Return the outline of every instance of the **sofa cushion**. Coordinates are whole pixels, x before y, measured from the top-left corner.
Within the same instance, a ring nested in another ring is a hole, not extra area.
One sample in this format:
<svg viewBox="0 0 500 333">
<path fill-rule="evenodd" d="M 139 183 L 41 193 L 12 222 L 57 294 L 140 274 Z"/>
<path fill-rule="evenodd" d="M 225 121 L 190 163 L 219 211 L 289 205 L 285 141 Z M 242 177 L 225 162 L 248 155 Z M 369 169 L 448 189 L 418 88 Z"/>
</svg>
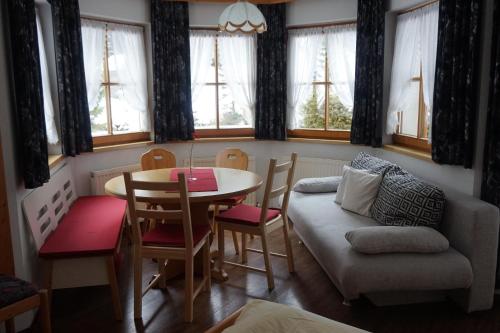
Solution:
<svg viewBox="0 0 500 333">
<path fill-rule="evenodd" d="M 308 193 L 317 193 L 332 192 L 336 192 L 340 183 L 342 179 L 342 176 L 334 176 L 330 177 L 310 178 L 305 178 L 301 179 L 294 185 L 293 190 L 297 192 Z"/>
<path fill-rule="evenodd" d="M 377 195 L 380 183 L 382 180 L 382 175 L 372 174 L 365 172 L 364 173 L 358 172 L 350 172 L 345 183 L 344 195 L 341 206 L 344 209 L 366 216 L 371 216 L 371 208 Z"/>
<path fill-rule="evenodd" d="M 321 333 L 325 332 L 346 333 L 356 333 L 367 332 L 360 329 L 299 309 L 282 304 L 274 303 L 262 300 L 252 300 L 243 307 L 241 312 L 234 324 L 223 331 L 225 333 L 249 333 L 262 332 L 273 333 L 283 332 L 306 333 Z"/>
<path fill-rule="evenodd" d="M 37 294 L 37 289 L 30 283 L 26 281 L 8 275 L 0 274 L 0 309 Z"/>
<path fill-rule="evenodd" d="M 426 226 L 435 228 L 439 228 L 443 215 L 445 203 L 445 199 L 444 192 L 435 186 L 430 185 L 415 177 L 409 174 L 402 175 L 392 174 L 387 174 L 382 181 L 377 197 L 372 207 L 372 216 L 378 222 L 384 225 L 413 226 Z"/>
<path fill-rule="evenodd" d="M 443 235 L 434 229 L 427 227 L 410 227 L 388 226 L 377 226 L 375 227 L 363 227 L 348 231 L 345 235 L 346 240 L 350 243 L 353 249 L 361 253 L 369 254 L 390 253 L 437 253 L 445 251 L 449 248 L 449 242 Z"/>
<path fill-rule="evenodd" d="M 350 174 L 353 173 L 365 174 L 368 170 L 355 169 L 349 166 L 343 166 L 342 178 L 340 183 L 337 189 L 337 194 L 335 197 L 335 202 L 339 204 L 342 204 L 343 199 L 345 191 L 347 180 L 348 179 Z"/>
<path fill-rule="evenodd" d="M 360 152 L 354 160 L 352 161 L 351 165 L 354 169 L 358 169 L 369 170 L 371 173 L 384 174 L 389 171 L 396 174 L 402 174 L 407 173 L 396 165 L 390 162 L 373 156 L 365 152 Z"/>
<path fill-rule="evenodd" d="M 471 286 L 473 279 L 471 264 L 465 256 L 450 246 L 445 252 L 433 254 L 409 253 L 398 253 L 369 255 L 360 253 L 354 250 L 345 238 L 346 232 L 362 227 L 381 226 L 371 218 L 352 213 L 343 209 L 338 205 L 334 203 L 335 193 L 307 194 L 291 192 L 288 215 L 293 224 L 295 232 L 304 243 L 346 299 L 356 299 L 361 294 L 373 292 L 420 290 L 443 290 L 467 288 Z"/>
</svg>

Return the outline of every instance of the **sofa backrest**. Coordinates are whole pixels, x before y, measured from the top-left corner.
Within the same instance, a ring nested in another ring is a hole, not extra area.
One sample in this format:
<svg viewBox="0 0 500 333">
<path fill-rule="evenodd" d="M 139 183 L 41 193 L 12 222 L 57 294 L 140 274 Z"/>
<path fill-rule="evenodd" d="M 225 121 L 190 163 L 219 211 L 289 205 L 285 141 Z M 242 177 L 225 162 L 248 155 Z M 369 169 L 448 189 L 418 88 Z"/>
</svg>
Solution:
<svg viewBox="0 0 500 333">
<path fill-rule="evenodd" d="M 25 217 L 31 229 L 32 234 L 38 251 L 53 230 L 55 230 L 63 216 L 67 213 L 71 205 L 77 198 L 73 180 L 69 164 L 65 164 L 51 176 L 49 182 L 31 192 L 22 202 L 22 206 Z"/>
</svg>

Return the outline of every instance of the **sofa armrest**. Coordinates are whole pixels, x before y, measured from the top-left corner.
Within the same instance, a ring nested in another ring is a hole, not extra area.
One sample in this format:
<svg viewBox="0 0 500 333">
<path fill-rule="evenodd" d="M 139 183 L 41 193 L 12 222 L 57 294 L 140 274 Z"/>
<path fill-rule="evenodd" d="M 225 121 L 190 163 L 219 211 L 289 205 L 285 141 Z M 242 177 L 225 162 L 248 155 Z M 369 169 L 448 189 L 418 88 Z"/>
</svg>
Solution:
<svg viewBox="0 0 500 333">
<path fill-rule="evenodd" d="M 451 246 L 460 252 L 469 259 L 473 272 L 473 281 L 471 287 L 466 290 L 451 291 L 450 296 L 461 305 L 468 312 L 490 309 L 493 303 L 496 273 L 500 218 L 499 209 L 495 206 L 467 195 L 460 194 L 453 191 L 446 191 L 446 206 L 441 231 L 448 239 Z"/>
</svg>

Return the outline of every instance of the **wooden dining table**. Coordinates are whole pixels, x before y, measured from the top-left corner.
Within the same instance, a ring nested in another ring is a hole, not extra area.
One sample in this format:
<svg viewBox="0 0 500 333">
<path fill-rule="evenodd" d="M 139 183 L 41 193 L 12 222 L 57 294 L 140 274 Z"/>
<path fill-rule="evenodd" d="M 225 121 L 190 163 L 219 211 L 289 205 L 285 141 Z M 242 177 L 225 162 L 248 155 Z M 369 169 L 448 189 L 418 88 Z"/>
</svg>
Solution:
<svg viewBox="0 0 500 333">
<path fill-rule="evenodd" d="M 214 167 L 213 170 L 217 183 L 217 191 L 195 192 L 189 192 L 189 198 L 192 224 L 207 224 L 211 225 L 212 221 L 209 217 L 209 207 L 215 201 L 223 200 L 242 195 L 247 195 L 255 191 L 262 185 L 263 181 L 261 177 L 255 173 L 248 171 L 233 169 Z M 166 207 L 167 206 L 177 205 L 179 201 L 178 193 L 173 193 L 153 191 L 136 191 L 136 195 L 137 201 Z M 170 181 L 170 174 L 174 168 L 133 172 L 132 176 L 134 180 L 152 182 L 161 182 Z M 109 195 L 125 199 L 127 198 L 126 190 L 123 175 L 109 180 L 105 185 L 105 192 Z M 172 278 L 180 274 L 185 270 L 183 261 L 169 260 L 166 269 L 167 278 Z M 212 273 L 212 277 L 216 279 L 222 281 L 227 279 L 227 274 L 223 271 L 219 271 L 213 266 Z M 195 260 L 195 266 L 201 267 L 201 256 Z M 181 168 L 186 174 L 189 178 L 189 168 Z"/>
</svg>

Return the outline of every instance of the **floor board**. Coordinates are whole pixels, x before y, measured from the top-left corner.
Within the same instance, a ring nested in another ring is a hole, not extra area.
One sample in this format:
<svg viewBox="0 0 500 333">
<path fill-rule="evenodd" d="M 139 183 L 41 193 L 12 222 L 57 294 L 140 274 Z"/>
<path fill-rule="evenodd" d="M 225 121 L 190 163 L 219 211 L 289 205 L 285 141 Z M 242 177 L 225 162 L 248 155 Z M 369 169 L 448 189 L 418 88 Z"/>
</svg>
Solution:
<svg viewBox="0 0 500 333">
<path fill-rule="evenodd" d="M 122 304 L 124 309 L 124 322 L 116 322 L 114 319 L 109 288 L 105 287 L 80 288 L 54 291 L 52 312 L 53 332 L 89 333 L 112 332 L 202 332 L 235 311 L 252 298 L 259 298 L 295 306 L 341 322 L 359 327 L 372 332 L 440 332 L 500 332 L 500 306 L 498 301 L 494 309 L 467 315 L 451 302 L 387 307 L 375 307 L 369 301 L 362 299 L 355 302 L 349 307 L 342 304 L 342 297 L 304 246 L 299 243 L 297 237 L 292 234 L 293 245 L 296 261 L 296 274 L 289 275 L 285 259 L 272 258 L 276 288 L 268 293 L 265 275 L 258 273 L 244 271 L 238 268 L 228 267 L 229 280 L 224 283 L 213 283 L 211 294 L 203 293 L 197 298 L 194 307 L 194 323 L 188 324 L 183 323 L 183 287 L 184 281 L 180 278 L 169 282 L 167 291 L 153 290 L 144 297 L 143 308 L 143 325 L 135 323 L 133 317 L 132 271 L 129 249 L 126 244 L 122 251 L 123 259 L 119 273 L 119 280 Z M 271 234 L 270 245 L 272 251 L 281 250 L 282 235 L 278 229 Z M 150 261 L 144 261 L 144 284 L 150 278 L 157 266 Z M 264 265 L 259 254 L 249 253 L 249 263 L 255 265 Z M 228 255 L 234 253 L 231 238 L 226 236 L 226 251 Z M 256 248 L 260 242 L 257 237 L 249 244 Z"/>
</svg>

